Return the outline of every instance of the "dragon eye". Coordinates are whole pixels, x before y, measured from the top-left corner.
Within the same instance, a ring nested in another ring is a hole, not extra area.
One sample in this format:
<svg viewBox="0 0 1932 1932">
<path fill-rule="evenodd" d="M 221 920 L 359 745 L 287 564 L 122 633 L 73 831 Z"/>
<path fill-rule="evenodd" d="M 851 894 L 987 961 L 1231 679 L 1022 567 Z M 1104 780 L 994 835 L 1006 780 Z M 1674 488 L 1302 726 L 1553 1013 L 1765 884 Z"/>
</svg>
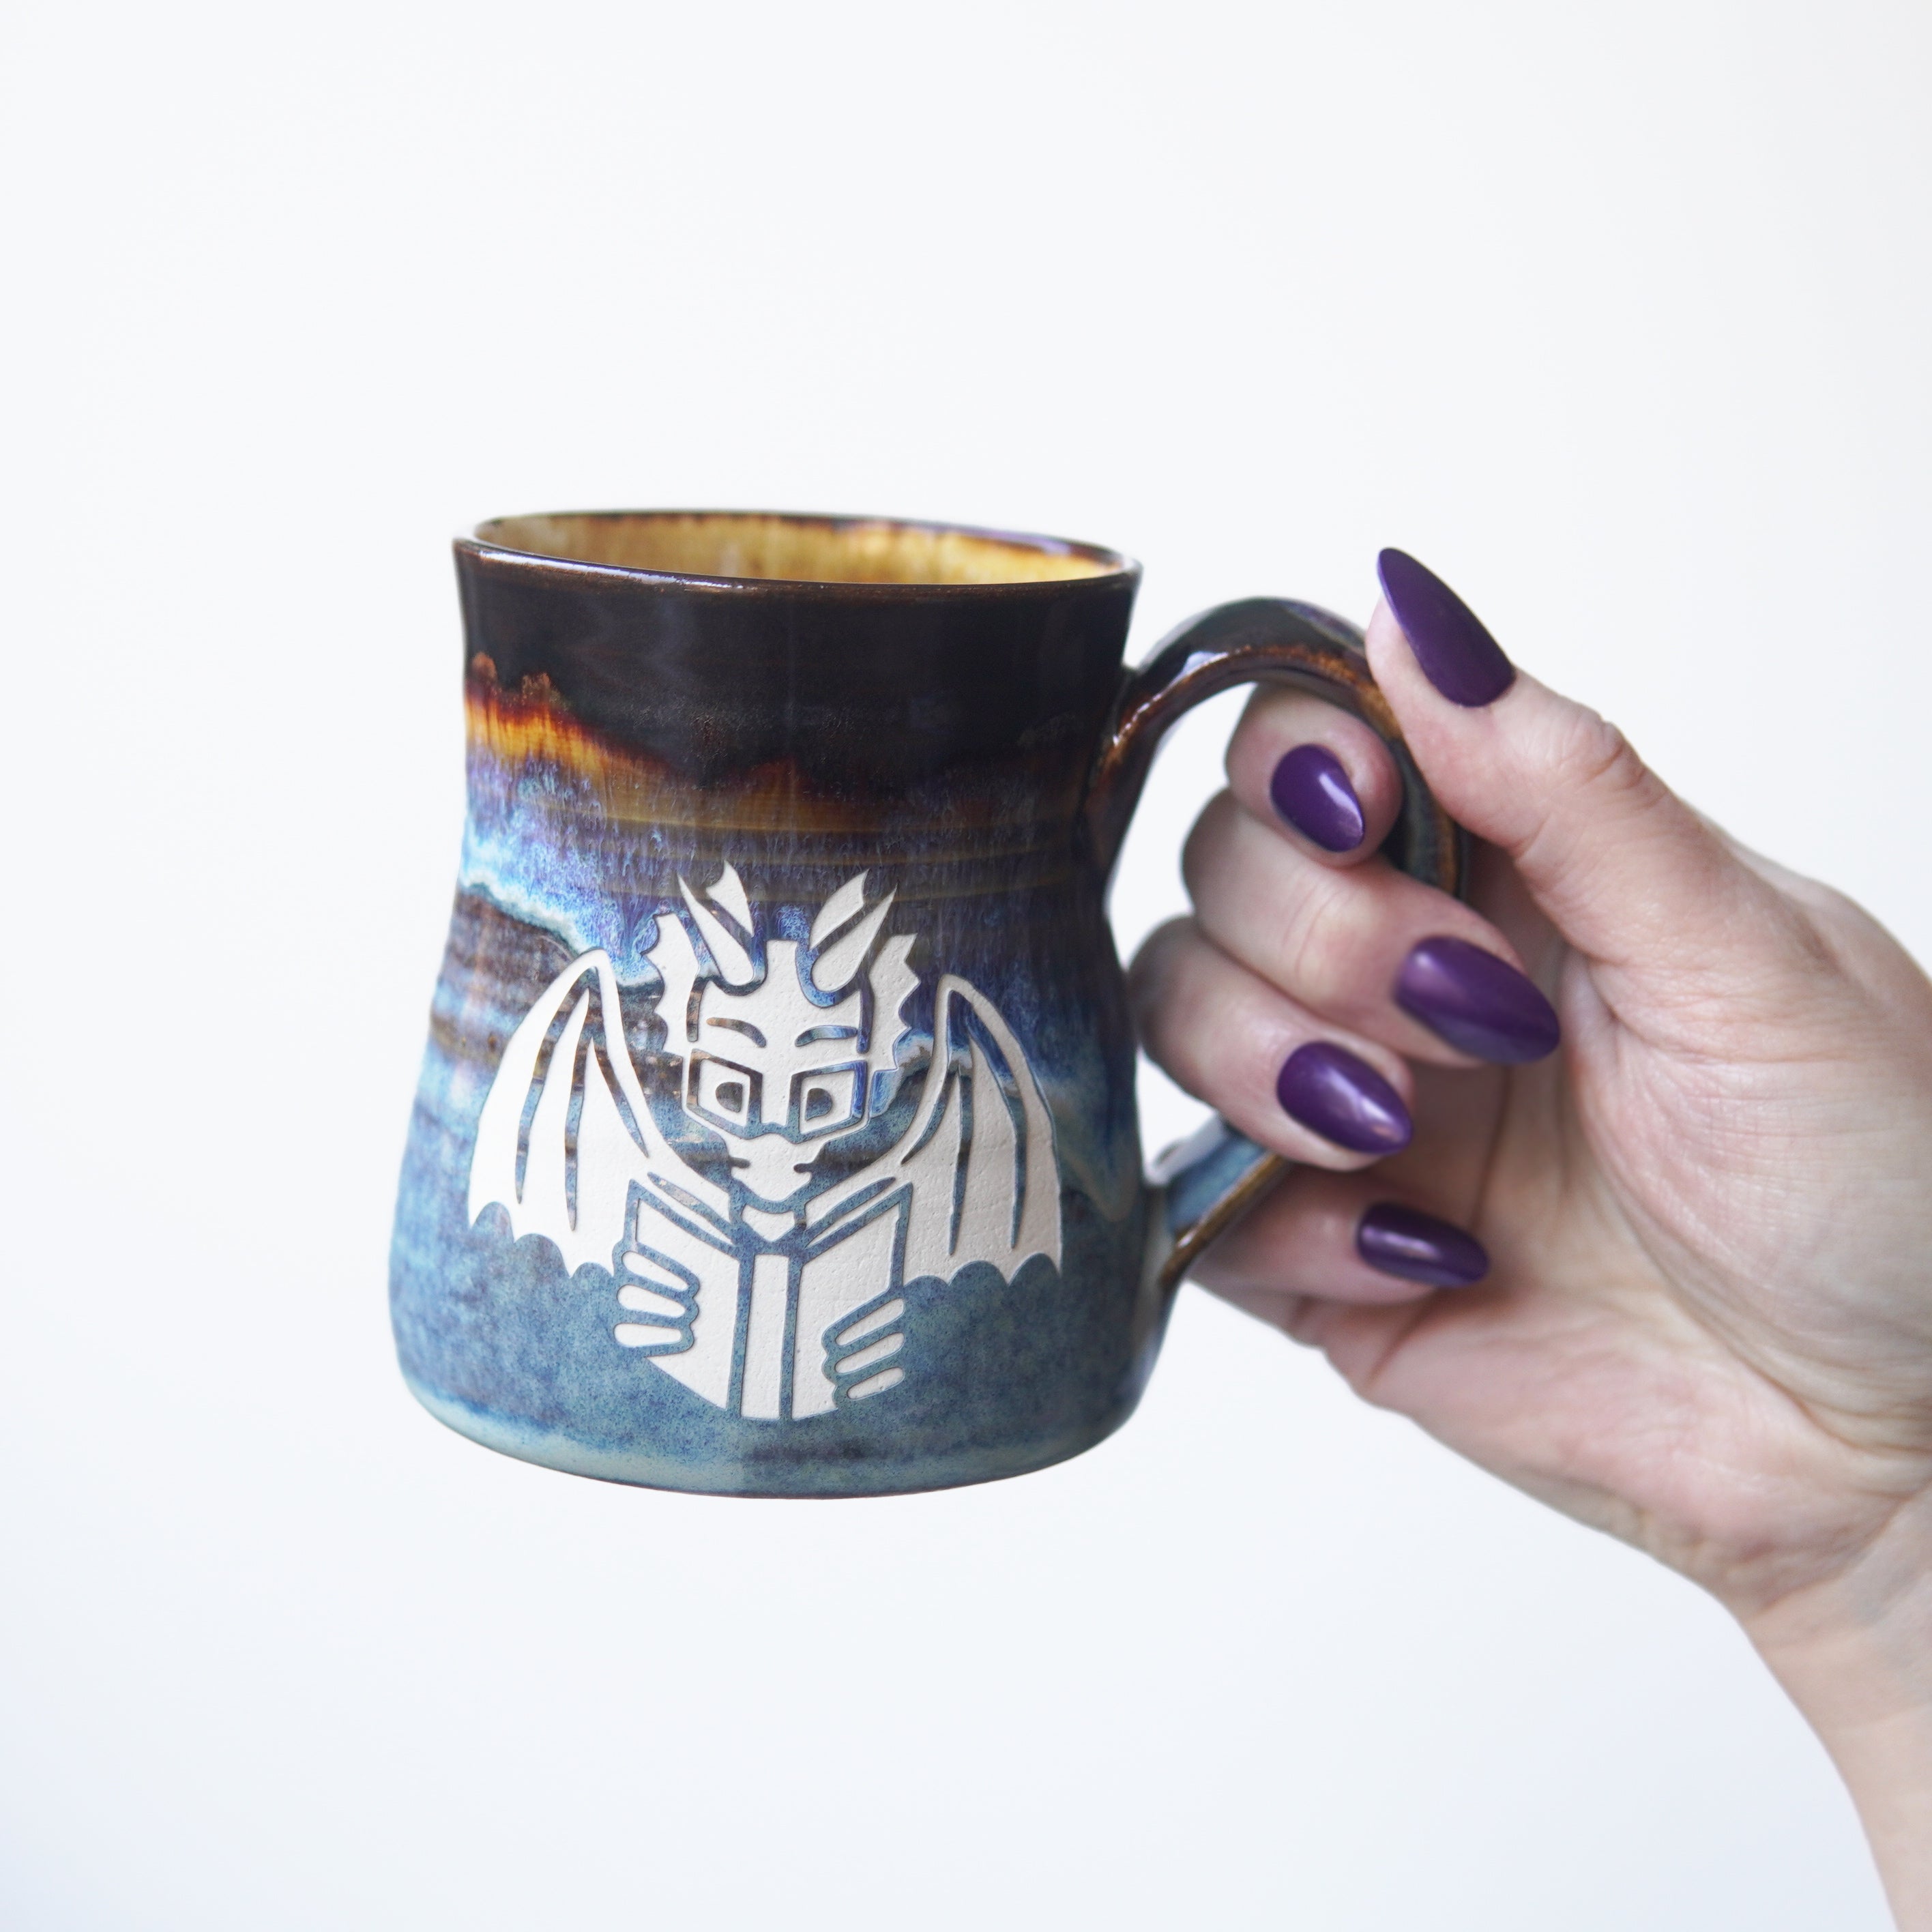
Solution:
<svg viewBox="0 0 1932 1932">
<path fill-rule="evenodd" d="M 755 1079 L 743 1069 L 708 1057 L 694 1060 L 692 1098 L 698 1112 L 718 1124 L 734 1128 L 748 1125 L 753 1108 Z"/>
<path fill-rule="evenodd" d="M 800 1077 L 795 1088 L 795 1131 L 802 1133 L 821 1132 L 856 1120 L 862 1116 L 863 1100 L 862 1066 L 848 1066 L 820 1070 Z"/>
</svg>

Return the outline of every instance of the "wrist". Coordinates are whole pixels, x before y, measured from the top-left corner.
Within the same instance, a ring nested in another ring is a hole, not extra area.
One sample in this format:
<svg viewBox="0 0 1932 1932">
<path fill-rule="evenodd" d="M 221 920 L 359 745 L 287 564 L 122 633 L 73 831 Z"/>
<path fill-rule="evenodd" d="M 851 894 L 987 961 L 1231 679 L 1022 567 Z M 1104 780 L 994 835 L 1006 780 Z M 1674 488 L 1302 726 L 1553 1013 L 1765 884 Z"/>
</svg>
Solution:
<svg viewBox="0 0 1932 1932">
<path fill-rule="evenodd" d="M 1899 1510 L 1885 1533 L 1840 1574 L 1791 1593 L 1742 1621 L 1755 1648 L 1820 1738 L 1846 1782 L 1870 1841 L 1901 1932 L 1932 1932 L 1932 1499 L 1922 1498 Z"/>
</svg>

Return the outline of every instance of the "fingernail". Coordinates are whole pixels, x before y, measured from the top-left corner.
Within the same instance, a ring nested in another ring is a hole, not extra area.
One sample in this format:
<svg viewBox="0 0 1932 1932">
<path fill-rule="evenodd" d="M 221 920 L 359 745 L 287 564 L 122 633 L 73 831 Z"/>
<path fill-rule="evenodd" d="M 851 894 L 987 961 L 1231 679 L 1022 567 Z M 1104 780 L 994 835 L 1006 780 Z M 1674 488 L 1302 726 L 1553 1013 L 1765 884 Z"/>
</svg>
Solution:
<svg viewBox="0 0 1932 1932">
<path fill-rule="evenodd" d="M 1366 830 L 1365 817 L 1359 800 L 1340 761 L 1324 746 L 1306 743 L 1289 751 L 1278 762 L 1270 779 L 1270 798 L 1282 818 L 1322 849 L 1334 853 L 1349 852 L 1360 844 Z"/>
<path fill-rule="evenodd" d="M 1505 961 L 1472 944 L 1449 936 L 1426 938 L 1411 950 L 1400 970 L 1393 995 L 1399 1006 L 1452 1046 L 1482 1060 L 1502 1064 L 1526 1064 L 1541 1059 L 1556 1049 L 1561 1040 L 1559 1021 L 1550 1002 L 1530 980 Z"/>
<path fill-rule="evenodd" d="M 1370 1207 L 1362 1216 L 1356 1232 L 1356 1247 L 1362 1259 L 1379 1272 L 1435 1288 L 1450 1288 L 1472 1286 L 1486 1275 L 1490 1264 L 1486 1251 L 1472 1235 L 1450 1223 L 1400 1204 L 1384 1202 Z"/>
<path fill-rule="evenodd" d="M 1442 695 L 1461 706 L 1475 708 L 1491 704 L 1508 690 L 1515 678 L 1514 668 L 1487 629 L 1454 590 L 1424 565 L 1399 549 L 1385 548 L 1378 555 L 1377 572 L 1388 602 L 1425 675 Z"/>
<path fill-rule="evenodd" d="M 1352 1151 L 1381 1154 L 1394 1152 L 1407 1145 L 1412 1136 L 1412 1120 L 1401 1098 L 1390 1084 L 1366 1061 L 1331 1042 L 1315 1042 L 1299 1048 L 1285 1060 L 1276 1080 L 1276 1096 L 1289 1116 L 1316 1133 Z"/>
</svg>

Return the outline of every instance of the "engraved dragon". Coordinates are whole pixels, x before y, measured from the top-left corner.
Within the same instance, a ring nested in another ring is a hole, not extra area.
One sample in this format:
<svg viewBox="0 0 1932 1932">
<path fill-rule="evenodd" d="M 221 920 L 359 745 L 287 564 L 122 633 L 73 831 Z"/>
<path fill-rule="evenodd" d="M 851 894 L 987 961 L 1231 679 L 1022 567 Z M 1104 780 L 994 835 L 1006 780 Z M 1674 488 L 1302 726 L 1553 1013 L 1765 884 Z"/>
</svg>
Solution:
<svg viewBox="0 0 1932 1932">
<path fill-rule="evenodd" d="M 471 1224 L 494 1203 L 508 1214 L 513 1238 L 546 1236 L 572 1271 L 589 1262 L 611 1269 L 617 1280 L 614 1340 L 718 1408 L 764 1420 L 801 1420 L 883 1394 L 902 1382 L 907 1282 L 988 1262 L 1010 1281 L 1031 1257 L 1061 1259 L 1061 1204 L 1052 1118 L 1025 1052 L 994 1005 L 962 977 L 938 980 L 930 1036 L 905 1022 L 902 1010 L 920 982 L 909 962 L 915 938 L 884 934 L 893 892 L 868 903 L 861 872 L 818 907 L 804 944 L 764 931 L 736 870 L 729 865 L 700 894 L 680 876 L 679 901 L 660 912 L 649 962 L 660 977 L 662 1087 L 674 1081 L 676 1136 L 662 1131 L 632 1056 L 612 958 L 601 948 L 574 958 L 538 998 L 508 1040 L 479 1118 L 467 1193 Z M 907 1124 L 883 1150 L 855 1160 L 890 1122 L 910 1112 Z"/>
</svg>

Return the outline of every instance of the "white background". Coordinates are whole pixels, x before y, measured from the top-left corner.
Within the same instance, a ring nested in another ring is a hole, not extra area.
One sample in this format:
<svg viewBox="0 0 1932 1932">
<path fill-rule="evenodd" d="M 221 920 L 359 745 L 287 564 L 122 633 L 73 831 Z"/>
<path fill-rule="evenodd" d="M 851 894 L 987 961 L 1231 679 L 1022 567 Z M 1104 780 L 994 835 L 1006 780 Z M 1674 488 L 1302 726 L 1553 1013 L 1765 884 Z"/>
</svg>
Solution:
<svg viewBox="0 0 1932 1932">
<path fill-rule="evenodd" d="M 1462 589 L 1520 662 L 1607 710 L 1696 800 L 1752 842 L 1853 890 L 1932 957 L 1925 860 L 1932 15 L 1904 4 L 914 5 L 38 7 L 16 13 L 4 59 L 5 579 L 4 1318 L 0 1337 L 0 1922 L 20 1930 L 829 1926 L 1872 1929 L 1885 1921 L 1854 1821 L 1821 1754 L 1720 1612 L 1674 1578 L 1466 1469 L 1405 1423 L 1354 1405 L 1319 1361 L 1190 1289 L 1142 1415 L 1085 1459 L 1004 1486 L 835 1507 L 691 1499 L 578 1482 L 489 1455 L 418 1412 L 392 1367 L 383 1296 L 388 1216 L 460 828 L 459 645 L 447 537 L 491 512 L 632 503 L 886 511 L 1042 529 L 1126 548 L 1149 566 L 1135 650 L 1204 603 L 1279 592 L 1366 616 L 1378 545 L 1409 547 Z M 1192 725 L 1158 772 L 1117 903 L 1124 944 L 1180 903 L 1174 854 L 1232 713 Z M 1150 1081 L 1150 1142 L 1187 1123 L 1190 1103 Z"/>
</svg>

